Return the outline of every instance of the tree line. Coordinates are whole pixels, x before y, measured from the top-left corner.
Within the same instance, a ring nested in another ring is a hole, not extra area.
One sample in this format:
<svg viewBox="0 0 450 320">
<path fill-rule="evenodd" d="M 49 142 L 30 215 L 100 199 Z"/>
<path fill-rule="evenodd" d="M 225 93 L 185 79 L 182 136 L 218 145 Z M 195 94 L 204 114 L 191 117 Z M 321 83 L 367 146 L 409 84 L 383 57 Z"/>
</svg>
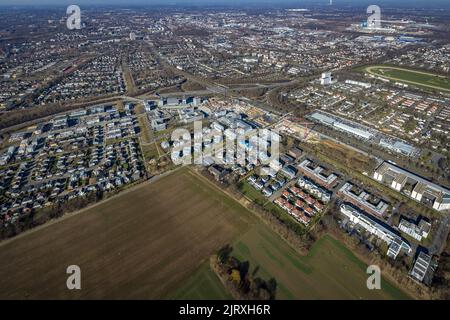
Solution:
<svg viewBox="0 0 450 320">
<path fill-rule="evenodd" d="M 250 273 L 250 263 L 247 261 L 241 261 L 232 255 L 233 248 L 229 245 L 226 245 L 220 249 L 212 262 L 213 268 L 224 283 L 226 287 L 230 290 L 233 296 L 242 300 L 274 300 L 276 296 L 277 285 L 277 281 L 273 278 L 265 280 L 257 276 L 259 268 L 257 265 Z"/>
</svg>

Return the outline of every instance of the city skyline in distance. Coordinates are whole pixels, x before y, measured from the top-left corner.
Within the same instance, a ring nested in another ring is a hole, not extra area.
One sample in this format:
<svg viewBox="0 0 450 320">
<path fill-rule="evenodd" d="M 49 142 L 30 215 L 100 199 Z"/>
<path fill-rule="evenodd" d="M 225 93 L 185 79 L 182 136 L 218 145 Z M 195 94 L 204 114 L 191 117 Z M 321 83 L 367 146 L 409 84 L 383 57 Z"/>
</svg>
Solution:
<svg viewBox="0 0 450 320">
<path fill-rule="evenodd" d="M 282 7 L 317 6 L 346 6 L 363 7 L 372 4 L 384 6 L 417 7 L 415 8 L 426 7 L 446 7 L 450 6 L 449 2 L 445 0 L 433 0 L 429 1 L 421 0 L 379 0 L 375 1 L 371 0 L 335 0 L 331 2 L 328 0 L 171 0 L 167 1 L 159 0 L 97 0 L 93 1 L 85 0 L 80 0 L 76 1 L 70 0 L 43 0 L 38 3 L 32 0 L 0 0 L 0 6 L 64 6 L 73 4 L 77 5 L 92 6 L 196 6 L 200 5 L 223 6 L 231 7 L 250 6 L 278 6 Z"/>
</svg>

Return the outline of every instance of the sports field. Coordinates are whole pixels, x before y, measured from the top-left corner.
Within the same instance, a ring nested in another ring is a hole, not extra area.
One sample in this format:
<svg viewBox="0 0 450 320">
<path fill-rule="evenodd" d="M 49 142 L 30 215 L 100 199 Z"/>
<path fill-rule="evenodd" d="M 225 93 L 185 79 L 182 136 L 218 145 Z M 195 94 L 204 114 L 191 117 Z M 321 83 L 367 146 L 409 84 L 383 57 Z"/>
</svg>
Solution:
<svg viewBox="0 0 450 320">
<path fill-rule="evenodd" d="M 426 72 L 419 71 L 403 68 L 391 66 L 370 66 L 364 68 L 364 71 L 368 73 L 373 75 L 382 77 L 387 79 L 420 86 L 434 89 L 443 91 L 450 92 L 450 79 L 447 77 Z"/>
<path fill-rule="evenodd" d="M 188 277 L 225 243 L 229 243 L 247 229 L 256 218 L 236 202 L 201 180 L 187 169 L 182 169 L 151 184 L 146 184 L 76 215 L 30 233 L 5 244 L 0 244 L 0 299 L 11 298 L 28 299 L 41 298 L 161 298 Z M 80 265 L 82 290 L 69 291 L 66 287 L 66 268 L 70 265 Z"/>
</svg>

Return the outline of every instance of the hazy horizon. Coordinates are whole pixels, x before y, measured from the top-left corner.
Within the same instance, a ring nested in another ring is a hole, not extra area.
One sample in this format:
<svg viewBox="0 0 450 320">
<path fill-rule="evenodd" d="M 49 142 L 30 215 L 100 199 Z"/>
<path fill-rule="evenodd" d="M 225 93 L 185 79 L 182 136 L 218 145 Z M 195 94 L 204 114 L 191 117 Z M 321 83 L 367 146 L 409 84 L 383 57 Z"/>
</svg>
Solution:
<svg viewBox="0 0 450 320">
<path fill-rule="evenodd" d="M 304 5 L 312 6 L 328 5 L 330 0 L 165 0 L 74 0 L 41 0 L 37 4 L 35 0 L 0 0 L 0 5 L 6 6 L 61 6 L 73 4 L 89 6 L 153 6 L 157 5 L 164 6 L 191 6 L 202 5 L 238 7 L 239 6 L 291 6 L 296 7 Z M 391 6 L 407 7 L 446 7 L 450 6 L 450 1 L 446 0 L 333 0 L 333 5 L 338 6 L 366 6 L 372 4 Z"/>
</svg>

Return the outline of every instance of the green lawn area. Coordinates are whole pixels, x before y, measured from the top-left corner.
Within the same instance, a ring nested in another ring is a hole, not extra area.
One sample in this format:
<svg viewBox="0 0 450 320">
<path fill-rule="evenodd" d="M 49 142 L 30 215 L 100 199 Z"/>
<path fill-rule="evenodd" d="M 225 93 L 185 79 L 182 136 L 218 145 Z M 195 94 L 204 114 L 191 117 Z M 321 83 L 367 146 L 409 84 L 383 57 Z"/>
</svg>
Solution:
<svg viewBox="0 0 450 320">
<path fill-rule="evenodd" d="M 406 294 L 389 282 L 382 279 L 382 290 L 369 290 L 366 286 L 367 275 L 366 270 L 367 266 L 354 255 L 351 251 L 338 241 L 329 236 L 325 236 L 316 243 L 306 257 L 301 256 L 284 241 L 265 226 L 261 224 L 254 227 L 235 243 L 233 254 L 240 259 L 249 261 L 252 272 L 255 267 L 259 268 L 256 274 L 265 279 L 274 277 L 278 283 L 277 299 L 409 299 Z"/>
<path fill-rule="evenodd" d="M 209 261 L 205 261 L 199 269 L 176 290 L 172 292 L 165 298 L 171 300 L 232 300 L 232 297 L 228 293 L 216 275 L 209 266 Z"/>
<path fill-rule="evenodd" d="M 240 189 L 242 193 L 252 201 L 253 201 L 262 205 L 266 203 L 268 200 L 261 192 L 253 187 L 246 181 L 244 181 L 240 182 L 242 183 Z"/>
<path fill-rule="evenodd" d="M 249 219 L 254 222 L 247 226 L 246 230 L 238 234 L 229 242 L 233 247 L 232 255 L 243 261 L 249 261 L 251 270 L 255 275 L 264 279 L 274 278 L 277 282 L 277 299 L 392 299 L 410 299 L 408 295 L 387 280 L 382 279 L 382 290 L 369 290 L 365 284 L 369 275 L 366 272 L 367 265 L 360 260 L 344 245 L 330 236 L 325 236 L 316 242 L 307 256 L 302 256 L 268 226 L 260 220 Z M 168 299 L 230 299 L 228 295 L 218 279 L 210 268 L 208 260 L 204 260 L 198 269 L 170 290 L 167 296 Z M 259 192 L 246 183 L 241 187 L 252 197 L 259 196 Z M 244 210 L 239 210 L 243 220 L 248 214 L 253 215 Z M 236 203 L 236 212 L 239 208 L 237 203 L 228 198 L 227 202 Z"/>
<path fill-rule="evenodd" d="M 240 188 L 241 192 L 248 198 L 252 201 L 263 206 L 267 210 L 273 214 L 280 220 L 284 223 L 288 225 L 295 231 L 300 234 L 304 232 L 306 229 L 305 227 L 286 212 L 274 203 L 269 201 L 261 192 L 253 187 L 246 181 L 242 181 L 242 184 Z"/>
<path fill-rule="evenodd" d="M 403 82 L 408 84 L 412 84 L 446 91 L 450 91 L 450 79 L 446 77 L 426 72 L 422 72 L 408 69 L 391 66 L 370 66 L 365 68 L 365 71 L 372 74 L 383 77 L 390 80 Z"/>
<path fill-rule="evenodd" d="M 307 256 L 301 256 L 283 240 L 262 223 L 257 223 L 246 233 L 240 237 L 232 244 L 233 248 L 232 255 L 243 261 L 250 261 L 250 272 L 264 279 L 276 278 L 277 284 L 277 300 L 293 299 L 297 300 L 308 299 L 333 299 L 398 300 L 411 299 L 408 295 L 387 280 L 382 279 L 381 290 L 369 290 L 366 286 L 367 277 L 366 270 L 367 266 L 360 260 L 344 245 L 330 236 L 326 236 L 317 241 Z M 175 290 L 169 294 L 168 299 L 231 299 L 215 274 L 210 268 L 207 261 L 191 277 L 186 280 Z"/>
<path fill-rule="evenodd" d="M 159 150 L 157 149 L 159 148 L 155 143 L 151 143 L 151 144 L 141 146 L 146 160 L 149 161 L 150 159 L 159 158 L 160 154 L 164 154 Z"/>
</svg>

